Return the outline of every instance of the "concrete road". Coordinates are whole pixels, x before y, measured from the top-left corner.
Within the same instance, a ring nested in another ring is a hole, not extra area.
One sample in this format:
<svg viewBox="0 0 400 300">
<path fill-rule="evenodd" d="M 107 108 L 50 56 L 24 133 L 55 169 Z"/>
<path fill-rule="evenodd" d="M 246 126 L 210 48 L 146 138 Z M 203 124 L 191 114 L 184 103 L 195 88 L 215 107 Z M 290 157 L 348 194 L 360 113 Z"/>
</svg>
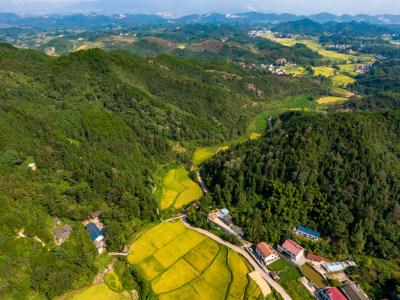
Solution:
<svg viewBox="0 0 400 300">
<path fill-rule="evenodd" d="M 186 216 L 182 216 L 182 221 L 186 227 L 187 227 L 207 236 L 217 242 L 227 247 L 240 254 L 248 260 L 248 261 L 260 275 L 263 279 L 267 281 L 269 285 L 273 287 L 285 300 L 290 300 L 292 299 L 280 285 L 270 277 L 266 271 L 264 271 L 262 267 L 255 261 L 250 256 L 245 250 L 241 248 L 227 242 L 223 240 L 211 233 L 206 230 L 193 226 L 186 221 Z"/>
</svg>

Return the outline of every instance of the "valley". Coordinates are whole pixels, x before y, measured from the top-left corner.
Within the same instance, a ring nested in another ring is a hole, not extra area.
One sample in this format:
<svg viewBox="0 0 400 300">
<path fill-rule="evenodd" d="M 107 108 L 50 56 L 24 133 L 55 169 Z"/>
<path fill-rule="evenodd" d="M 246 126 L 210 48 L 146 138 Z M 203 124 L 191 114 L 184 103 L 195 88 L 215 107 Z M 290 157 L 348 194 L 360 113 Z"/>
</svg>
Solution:
<svg viewBox="0 0 400 300">
<path fill-rule="evenodd" d="M 261 24 L 185 23 L 179 19 L 165 23 L 157 17 L 143 16 L 125 20 L 135 24 L 112 26 L 98 28 L 73 22 L 42 31 L 46 20 L 38 17 L 39 25 L 27 28 L 19 26 L 0 28 L 0 37 L 7 42 L 0 45 L 0 298 L 12 299 L 320 299 L 331 290 L 342 293 L 356 285 L 371 299 L 383 299 L 400 292 L 400 247 L 399 157 L 400 92 L 398 88 L 400 48 L 392 43 L 397 37 L 396 27 L 359 22 L 319 23 L 306 19 Z"/>
</svg>

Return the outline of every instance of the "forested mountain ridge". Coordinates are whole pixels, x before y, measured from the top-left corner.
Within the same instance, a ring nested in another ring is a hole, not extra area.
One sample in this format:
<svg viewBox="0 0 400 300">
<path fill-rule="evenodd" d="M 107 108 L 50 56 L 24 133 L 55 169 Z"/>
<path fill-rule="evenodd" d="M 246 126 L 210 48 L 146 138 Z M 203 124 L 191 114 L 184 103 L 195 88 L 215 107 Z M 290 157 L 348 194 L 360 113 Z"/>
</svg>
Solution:
<svg viewBox="0 0 400 300">
<path fill-rule="evenodd" d="M 398 257 L 400 244 L 400 201 L 398 191 L 400 184 L 398 173 L 400 168 L 398 131 L 400 127 L 400 112 L 378 112 L 339 113 L 324 115 L 294 112 L 281 115 L 276 122 L 274 129 L 268 131 L 264 138 L 236 145 L 225 151 L 218 154 L 205 165 L 206 182 L 212 187 L 212 193 L 217 205 L 233 208 L 235 221 L 245 229 L 246 238 L 253 242 L 265 241 L 273 243 L 277 243 L 289 237 L 289 229 L 301 224 L 319 231 L 330 243 L 316 244 L 314 251 L 335 256 L 361 253 L 388 259 Z"/>
<path fill-rule="evenodd" d="M 152 192 L 154 185 L 153 173 L 160 164 L 173 160 L 185 163 L 190 160 L 188 153 L 172 151 L 172 146 L 179 142 L 184 146 L 213 144 L 244 134 L 252 116 L 260 112 L 263 103 L 283 99 L 288 96 L 305 93 L 318 95 L 326 89 L 322 80 L 302 78 L 282 77 L 215 62 L 193 62 L 168 56 L 138 59 L 97 49 L 76 52 L 67 56 L 51 58 L 32 50 L 19 50 L 7 44 L 0 44 L 0 270 L 1 283 L 0 297 L 12 294 L 16 297 L 26 298 L 38 292 L 53 297 L 78 286 L 90 283 L 97 272 L 95 247 L 79 221 L 88 217 L 92 211 L 106 207 L 110 208 L 101 215 L 107 231 L 106 242 L 109 251 L 119 251 L 128 236 L 142 223 L 157 219 L 157 204 Z M 73 227 L 72 235 L 60 246 L 54 247 L 54 220 L 56 216 Z M 16 238 L 21 229 L 29 238 Z M 43 240 L 45 246 L 34 240 L 34 235 Z M 34 162 L 37 170 L 28 166 Z"/>
</svg>

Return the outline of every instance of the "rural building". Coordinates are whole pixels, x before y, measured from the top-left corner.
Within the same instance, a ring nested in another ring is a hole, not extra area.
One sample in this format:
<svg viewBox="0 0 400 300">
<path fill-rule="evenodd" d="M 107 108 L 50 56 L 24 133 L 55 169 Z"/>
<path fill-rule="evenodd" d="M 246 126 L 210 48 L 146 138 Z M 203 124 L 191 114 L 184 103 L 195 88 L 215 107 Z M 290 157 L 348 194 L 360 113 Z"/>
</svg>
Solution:
<svg viewBox="0 0 400 300">
<path fill-rule="evenodd" d="M 60 220 L 58 220 L 60 219 L 56 217 L 53 219 L 56 225 L 59 226 L 62 224 Z"/>
<path fill-rule="evenodd" d="M 88 223 L 85 227 L 86 230 L 89 234 L 96 247 L 100 254 L 104 251 L 105 248 L 104 237 L 103 233 L 100 230 L 94 223 Z"/>
<path fill-rule="evenodd" d="M 304 248 L 302 248 L 302 247 L 291 240 L 286 240 L 282 245 L 278 245 L 278 251 L 279 251 L 288 255 L 291 259 L 296 260 L 300 259 L 303 256 L 304 252 Z"/>
<path fill-rule="evenodd" d="M 234 224 L 232 220 L 232 217 L 229 215 L 225 215 L 222 219 L 222 220 L 226 225 L 231 226 Z"/>
<path fill-rule="evenodd" d="M 323 264 L 321 265 L 323 269 L 328 272 L 337 272 L 342 271 L 349 267 L 353 266 L 357 266 L 355 262 L 350 260 L 348 260 L 341 262 L 329 263 Z"/>
<path fill-rule="evenodd" d="M 333 287 L 334 288 L 330 288 L 322 290 L 321 289 L 320 295 L 322 299 L 327 300 L 347 300 L 346 298 L 337 288 Z"/>
<path fill-rule="evenodd" d="M 241 236 L 245 235 L 244 234 L 243 229 L 235 225 L 231 225 L 231 226 L 230 228 L 234 231 Z"/>
<path fill-rule="evenodd" d="M 341 290 L 346 297 L 350 300 L 369 300 L 368 296 L 367 296 L 361 288 L 357 285 L 353 283 L 346 283 L 348 284 L 344 284 L 341 288 Z"/>
<path fill-rule="evenodd" d="M 276 272 L 275 271 L 271 271 L 270 274 L 271 277 L 275 280 L 279 280 L 280 278 Z"/>
<path fill-rule="evenodd" d="M 307 258 L 311 260 L 318 261 L 316 262 L 320 262 L 324 259 L 322 257 L 311 253 L 307 253 Z"/>
<path fill-rule="evenodd" d="M 54 231 L 55 236 L 57 240 L 61 243 L 67 238 L 69 237 L 72 231 L 72 229 L 68 224 L 63 227 L 57 227 Z"/>
<path fill-rule="evenodd" d="M 320 237 L 320 233 L 309 229 L 302 226 L 298 226 L 295 231 L 296 234 L 307 238 L 314 241 L 318 241 L 318 240 Z"/>
<path fill-rule="evenodd" d="M 264 242 L 260 242 L 256 247 L 256 252 L 259 257 L 261 257 L 262 261 L 266 264 L 270 263 L 279 258 L 277 254 L 273 251 L 269 245 Z"/>
</svg>

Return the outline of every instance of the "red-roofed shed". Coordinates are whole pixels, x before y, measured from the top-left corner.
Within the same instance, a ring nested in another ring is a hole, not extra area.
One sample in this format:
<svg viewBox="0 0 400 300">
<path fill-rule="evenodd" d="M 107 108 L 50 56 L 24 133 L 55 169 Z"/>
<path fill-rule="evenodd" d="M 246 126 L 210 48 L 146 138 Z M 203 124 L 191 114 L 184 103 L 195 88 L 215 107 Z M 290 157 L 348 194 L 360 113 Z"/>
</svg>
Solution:
<svg viewBox="0 0 400 300">
<path fill-rule="evenodd" d="M 322 257 L 311 253 L 307 253 L 307 257 L 308 259 L 320 262 L 324 259 Z"/>
</svg>

